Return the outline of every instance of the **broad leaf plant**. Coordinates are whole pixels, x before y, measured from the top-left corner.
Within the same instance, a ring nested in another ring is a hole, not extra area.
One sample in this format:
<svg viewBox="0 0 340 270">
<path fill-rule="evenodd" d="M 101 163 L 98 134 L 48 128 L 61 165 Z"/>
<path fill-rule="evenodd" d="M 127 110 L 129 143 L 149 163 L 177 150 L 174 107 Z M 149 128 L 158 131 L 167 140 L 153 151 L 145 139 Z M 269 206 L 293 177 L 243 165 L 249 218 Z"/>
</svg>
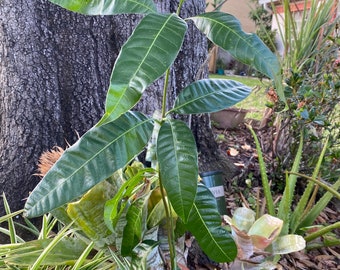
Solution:
<svg viewBox="0 0 340 270">
<path fill-rule="evenodd" d="M 105 106 L 105 112 L 100 121 L 83 135 L 76 143 L 68 148 L 31 193 L 25 205 L 25 217 L 37 217 L 49 212 L 53 213 L 62 220 L 71 220 L 78 226 L 100 247 L 108 247 L 110 251 L 117 250 L 118 256 L 129 258 L 131 265 L 139 265 L 140 269 L 146 269 L 146 260 L 137 260 L 138 254 L 150 252 L 157 243 L 150 236 L 152 228 L 161 225 L 162 219 L 166 221 L 167 234 L 172 269 L 176 269 L 175 232 L 181 225 L 194 235 L 204 252 L 212 259 L 218 262 L 233 261 L 237 253 L 236 245 L 230 235 L 221 225 L 221 220 L 214 197 L 209 190 L 198 182 L 198 155 L 194 138 L 189 127 L 183 121 L 172 119 L 172 114 L 197 114 L 214 112 L 233 105 L 250 95 L 251 89 L 240 83 L 230 80 L 206 79 L 195 81 L 181 91 L 171 109 L 159 108 L 160 117 L 150 117 L 133 110 L 148 86 L 163 75 L 168 78 L 169 70 L 182 46 L 189 20 L 215 44 L 227 50 L 234 58 L 253 67 L 277 83 L 278 95 L 283 99 L 280 83 L 280 65 L 277 58 L 256 35 L 243 32 L 239 22 L 234 16 L 217 11 L 202 14 L 189 18 L 180 18 L 179 13 L 184 0 L 180 1 L 177 14 L 160 14 L 152 0 L 133 1 L 129 0 L 49 0 L 71 11 L 89 15 L 144 14 L 141 21 L 122 48 L 112 70 Z M 128 165 L 148 146 L 155 151 L 152 156 L 153 168 Z M 162 98 L 162 104 L 166 104 L 167 96 L 167 84 L 165 83 Z"/>
</svg>

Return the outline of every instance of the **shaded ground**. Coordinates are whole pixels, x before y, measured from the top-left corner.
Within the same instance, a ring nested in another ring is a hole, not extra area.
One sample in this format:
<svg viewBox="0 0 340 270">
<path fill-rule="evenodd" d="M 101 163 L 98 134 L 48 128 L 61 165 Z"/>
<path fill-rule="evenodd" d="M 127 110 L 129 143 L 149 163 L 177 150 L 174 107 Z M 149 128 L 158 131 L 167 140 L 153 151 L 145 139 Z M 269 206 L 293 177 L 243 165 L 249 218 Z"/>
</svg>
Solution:
<svg viewBox="0 0 340 270">
<path fill-rule="evenodd" d="M 221 150 L 227 153 L 233 163 L 240 168 L 240 174 L 234 178 L 225 182 L 225 186 L 228 212 L 232 214 L 234 209 L 243 205 L 249 206 L 250 208 L 255 209 L 256 199 L 262 201 L 260 173 L 254 141 L 249 131 L 243 122 L 238 128 L 230 130 L 214 129 L 217 141 Z M 331 248 L 325 248 L 308 251 L 296 252 L 285 256 L 280 260 L 280 264 L 277 269 L 328 269 L 332 270 L 336 269 L 340 269 L 340 247 L 333 247 Z M 317 219 L 315 224 L 332 224 L 339 222 L 340 210 L 340 201 L 332 201 L 325 209 Z M 196 254 L 192 261 L 195 266 L 190 269 L 230 269 L 229 265 L 218 265 L 208 261 L 200 254 Z M 258 130 L 256 132 L 262 145 L 268 145 L 270 136 L 269 132 L 264 129 Z M 275 163 L 272 159 L 270 151 L 264 151 L 264 158 L 269 170 L 271 165 Z M 252 125 L 255 130 L 258 123 L 253 122 Z M 339 229 L 336 234 L 339 239 L 340 234 Z M 280 199 L 279 193 L 274 199 Z M 275 188 L 280 188 L 278 184 Z"/>
</svg>

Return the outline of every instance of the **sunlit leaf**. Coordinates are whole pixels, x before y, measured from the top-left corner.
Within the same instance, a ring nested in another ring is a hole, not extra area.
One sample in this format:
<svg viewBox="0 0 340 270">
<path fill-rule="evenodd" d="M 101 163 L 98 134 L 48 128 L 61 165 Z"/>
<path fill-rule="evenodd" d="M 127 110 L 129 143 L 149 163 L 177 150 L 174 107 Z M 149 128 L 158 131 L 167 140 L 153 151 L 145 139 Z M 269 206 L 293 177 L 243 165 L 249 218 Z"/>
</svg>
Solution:
<svg viewBox="0 0 340 270">
<path fill-rule="evenodd" d="M 250 65 L 270 78 L 273 79 L 280 73 L 280 64 L 278 59 L 262 41 L 257 35 L 245 33 L 242 29 L 240 23 L 233 15 L 217 11 L 215 12 L 208 12 L 191 18 L 200 31 L 201 31 L 213 42 L 230 53 L 235 59 L 246 64 Z"/>
<path fill-rule="evenodd" d="M 104 206 L 107 200 L 111 198 L 116 191 L 113 185 L 109 184 L 107 181 L 103 181 L 95 186 L 83 196 L 80 200 L 73 203 L 68 204 L 67 208 L 67 212 L 74 222 L 75 225 L 79 228 L 93 241 L 94 241 L 97 247 L 102 248 L 106 245 L 114 244 L 114 236 L 110 230 L 105 226 L 104 219 Z"/>
<path fill-rule="evenodd" d="M 153 13 L 157 11 L 153 1 L 151 0 L 97 0 L 48 0 L 51 2 L 72 11 L 88 15 L 110 15 L 126 13 L 143 13 L 141 14 L 149 13 Z"/>
</svg>

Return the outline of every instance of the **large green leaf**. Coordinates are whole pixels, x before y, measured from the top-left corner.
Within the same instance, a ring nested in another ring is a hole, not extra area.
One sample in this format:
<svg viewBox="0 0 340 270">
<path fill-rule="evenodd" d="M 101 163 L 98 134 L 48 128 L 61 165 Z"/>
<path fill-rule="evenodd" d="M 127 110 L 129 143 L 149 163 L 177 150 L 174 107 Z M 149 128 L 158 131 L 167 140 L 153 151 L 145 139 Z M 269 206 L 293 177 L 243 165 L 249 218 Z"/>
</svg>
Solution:
<svg viewBox="0 0 340 270">
<path fill-rule="evenodd" d="M 151 0 L 97 0 L 51 0 L 49 1 L 66 9 L 76 12 L 88 15 L 110 15 L 126 13 L 141 13 L 143 14 L 148 13 L 152 13 L 157 11 L 153 1 Z"/>
<path fill-rule="evenodd" d="M 25 207 L 25 214 L 29 217 L 39 216 L 56 208 L 82 195 L 96 184 L 111 176 L 115 171 L 125 166 L 129 162 L 141 151 L 147 143 L 151 135 L 153 127 L 152 119 L 147 118 L 143 114 L 135 112 L 128 112 L 116 120 L 100 127 L 94 127 L 82 136 L 74 145 L 67 149 L 61 157 L 32 192 L 27 201 Z"/>
<path fill-rule="evenodd" d="M 139 190 L 138 186 L 141 187 L 145 186 L 144 179 L 145 181 L 145 173 L 149 172 L 150 173 L 155 170 L 149 168 L 139 169 L 139 171 L 129 179 L 123 183 L 119 190 L 116 193 L 112 199 L 106 201 L 104 211 L 104 220 L 107 227 L 113 232 L 115 227 L 118 220 L 122 213 L 123 213 L 124 209 L 128 202 L 128 200 L 131 196 L 135 196 L 135 193 Z"/>
<path fill-rule="evenodd" d="M 182 91 L 178 96 L 175 102 L 174 107 L 170 112 L 185 114 L 206 113 L 215 112 L 234 105 L 248 96 L 251 92 L 252 89 L 239 82 L 231 80 L 213 79 L 205 79 L 203 80 L 197 81 L 191 84 Z"/>
<path fill-rule="evenodd" d="M 127 222 L 124 228 L 123 235 L 121 250 L 121 254 L 124 256 L 131 256 L 133 250 L 137 244 L 141 242 L 143 235 L 146 230 L 147 206 L 148 196 L 144 196 L 136 200 L 129 208 L 126 215 Z"/>
<path fill-rule="evenodd" d="M 105 114 L 99 123 L 100 124 L 106 123 L 113 120 L 126 111 L 132 108 L 139 100 L 145 88 L 162 75 L 174 61 L 181 47 L 187 26 L 185 22 L 175 14 L 162 15 L 160 14 L 149 14 L 142 20 L 128 40 L 124 45 L 115 64 L 111 75 L 110 84 L 106 100 L 105 110 Z"/>
<path fill-rule="evenodd" d="M 194 202 L 197 187 L 198 175 L 198 164 L 197 151 L 195 141 L 191 131 L 184 122 L 177 120 L 167 120 L 162 125 L 159 132 L 157 143 L 157 157 L 159 162 L 160 178 L 167 193 L 169 199 L 176 213 L 186 222 Z"/>
<path fill-rule="evenodd" d="M 109 230 L 105 224 L 104 219 L 104 206 L 107 200 L 108 200 L 113 196 L 116 191 L 116 187 L 112 185 L 107 181 L 103 181 L 89 190 L 80 200 L 73 203 L 68 204 L 67 208 L 67 212 L 70 217 L 81 231 L 85 233 L 91 240 L 95 242 L 97 248 L 102 248 L 105 246 L 110 245 L 115 243 L 114 234 Z"/>
<path fill-rule="evenodd" d="M 195 237 L 203 251 L 213 260 L 217 262 L 229 262 L 234 260 L 237 254 L 237 248 L 235 243 L 228 232 L 223 228 L 221 226 L 221 218 L 217 208 L 217 204 L 215 198 L 208 188 L 200 184 L 198 187 L 195 202 L 186 225 L 187 228 Z"/>
<path fill-rule="evenodd" d="M 213 42 L 227 51 L 236 59 L 246 64 L 250 65 L 273 80 L 280 72 L 280 64 L 278 59 L 262 41 L 257 35 L 245 33 L 241 28 L 240 23 L 233 15 L 217 11 L 201 14 L 191 18 L 199 29 L 201 31 Z"/>
</svg>

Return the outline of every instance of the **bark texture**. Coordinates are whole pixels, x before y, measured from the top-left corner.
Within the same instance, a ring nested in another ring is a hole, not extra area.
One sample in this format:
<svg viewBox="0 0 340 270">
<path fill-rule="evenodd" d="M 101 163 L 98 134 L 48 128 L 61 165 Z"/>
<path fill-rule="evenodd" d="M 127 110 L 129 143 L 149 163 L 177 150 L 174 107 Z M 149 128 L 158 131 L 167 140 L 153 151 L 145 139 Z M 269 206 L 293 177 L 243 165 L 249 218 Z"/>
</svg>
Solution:
<svg viewBox="0 0 340 270">
<path fill-rule="evenodd" d="M 38 158 L 42 152 L 56 145 L 66 146 L 66 141 L 71 144 L 100 118 L 103 111 L 104 100 L 115 55 L 114 22 L 112 17 L 96 17 L 84 16 L 66 11 L 44 0 L 13 1 L 5 0 L 0 2 L 0 161 L 0 192 L 5 192 L 11 206 L 15 210 L 22 208 L 24 203 L 24 199 L 39 181 L 34 175 Z M 3 215 L 2 204 L 0 210 Z"/>
<path fill-rule="evenodd" d="M 44 0 L 2 0 L 0 4 L 0 193 L 5 192 L 13 211 L 21 209 L 26 198 L 39 180 L 34 175 L 38 158 L 42 152 L 57 145 L 65 147 L 67 143 L 71 144 L 98 121 L 102 114 L 111 71 L 119 50 L 142 17 L 135 15 L 105 16 L 85 16 L 67 11 Z M 168 106 L 172 106 L 175 95 L 196 78 L 207 77 L 207 68 L 203 64 L 207 55 L 207 47 L 205 37 L 190 23 L 189 29 L 181 52 L 171 72 L 170 90 Z M 208 116 L 201 115 L 186 119 L 192 126 L 198 145 L 199 151 L 204 154 L 201 164 L 202 170 L 218 169 L 218 150 L 211 131 Z M 144 94 L 142 100 L 135 108 L 149 115 L 161 107 L 161 97 L 163 82 L 162 78 L 152 85 Z M 205 0 L 187 0 L 183 7 L 182 17 L 186 18 L 205 11 Z M 156 1 L 160 12 L 175 12 L 178 4 L 176 0 Z M 5 212 L 0 203 L 0 216 Z M 208 163 L 208 159 L 217 160 L 213 163 Z"/>
</svg>

